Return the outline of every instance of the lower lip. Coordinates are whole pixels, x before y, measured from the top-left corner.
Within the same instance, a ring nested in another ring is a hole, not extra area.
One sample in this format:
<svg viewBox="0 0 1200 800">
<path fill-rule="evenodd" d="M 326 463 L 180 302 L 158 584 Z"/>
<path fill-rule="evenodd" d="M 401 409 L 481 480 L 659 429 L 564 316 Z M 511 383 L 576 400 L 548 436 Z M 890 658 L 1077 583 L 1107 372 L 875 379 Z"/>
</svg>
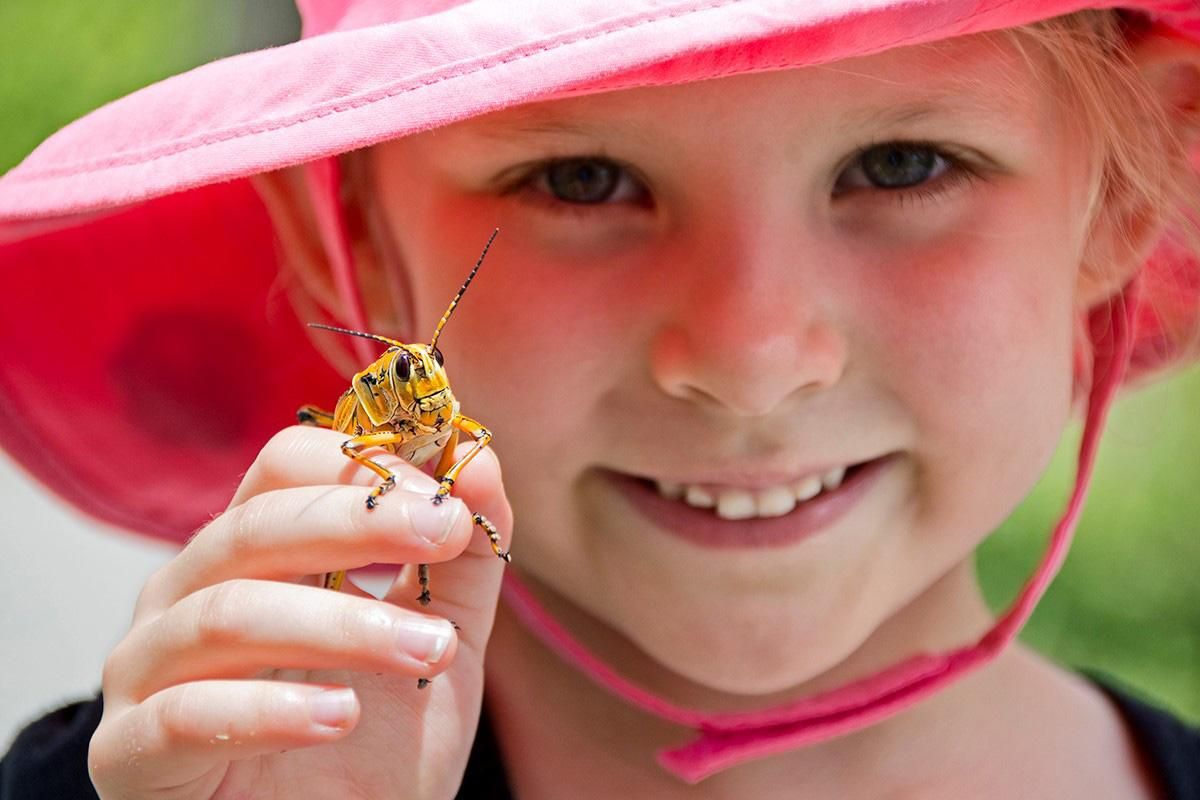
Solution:
<svg viewBox="0 0 1200 800">
<path fill-rule="evenodd" d="M 641 479 L 615 472 L 609 474 L 619 493 L 655 526 L 665 532 L 701 547 L 719 549 L 746 548 L 779 548 L 798 543 L 827 529 L 854 508 L 876 483 L 894 459 L 894 454 L 873 460 L 850 472 L 838 488 L 801 503 L 793 511 L 778 517 L 729 520 L 718 517 L 713 509 L 701 509 L 661 496 L 653 485 Z"/>
</svg>

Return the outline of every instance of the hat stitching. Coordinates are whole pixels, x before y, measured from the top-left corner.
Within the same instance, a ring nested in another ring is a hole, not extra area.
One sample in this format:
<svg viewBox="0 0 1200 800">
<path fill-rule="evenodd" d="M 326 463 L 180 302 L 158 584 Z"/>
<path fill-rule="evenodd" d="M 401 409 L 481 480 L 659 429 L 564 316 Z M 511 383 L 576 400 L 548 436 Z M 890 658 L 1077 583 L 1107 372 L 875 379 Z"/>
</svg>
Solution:
<svg viewBox="0 0 1200 800">
<path fill-rule="evenodd" d="M 680 77 L 666 81 L 650 81 L 635 78 L 624 81 L 607 81 L 604 86 L 605 91 L 629 89 L 650 86 L 678 85 L 695 81 L 688 77 Z M 936 26 L 929 26 L 923 30 L 878 46 L 857 55 L 867 55 L 903 45 L 928 35 Z M 972 16 L 991 13 L 1020 0 L 1001 0 L 993 5 L 972 11 L 942 24 L 946 26 L 953 26 Z M 794 65 L 794 59 L 784 59 L 754 66 L 752 71 L 759 72 L 785 68 Z M 705 80 L 720 78 L 741 74 L 750 71 L 743 67 L 732 67 L 705 75 Z"/>
<path fill-rule="evenodd" d="M 148 162 L 184 151 L 239 138 L 286 128 L 329 115 L 349 111 L 413 91 L 518 61 L 563 47 L 577 44 L 618 32 L 736 4 L 742 0 L 711 0 L 705 4 L 665 11 L 653 12 L 590 32 L 578 33 L 556 41 L 550 41 L 530 50 L 523 45 L 515 52 L 495 59 L 474 63 L 458 71 L 440 74 L 413 83 L 410 79 L 374 90 L 360 97 L 342 98 L 305 111 L 294 117 L 270 120 L 203 134 L 199 137 L 131 151 L 110 157 L 39 169 L 14 171 L 10 179 L 18 182 Z"/>
<path fill-rule="evenodd" d="M 546 52 L 598 38 L 617 32 L 716 9 L 739 2 L 739 0 L 716 0 L 702 5 L 636 18 L 592 32 L 545 44 L 533 50 L 526 50 L 451 73 L 424 79 L 415 84 L 408 82 L 379 89 L 361 97 L 336 101 L 334 105 L 310 109 L 297 117 L 273 120 L 205 134 L 197 139 L 184 140 L 106 158 L 32 170 L 15 170 L 7 178 L 13 182 L 32 183 L 45 179 L 146 163 L 205 146 L 283 129 L 335 114 L 350 111 L 406 93 L 514 62 Z M 1019 0 L 1001 0 L 984 8 L 976 8 L 942 25 L 950 26 L 981 13 L 990 13 Z M 931 25 L 921 31 L 878 46 L 881 51 L 926 35 L 938 26 Z M 713 78 L 735 73 L 738 69 L 712 75 Z M 791 62 L 782 62 L 765 68 L 779 68 Z"/>
</svg>

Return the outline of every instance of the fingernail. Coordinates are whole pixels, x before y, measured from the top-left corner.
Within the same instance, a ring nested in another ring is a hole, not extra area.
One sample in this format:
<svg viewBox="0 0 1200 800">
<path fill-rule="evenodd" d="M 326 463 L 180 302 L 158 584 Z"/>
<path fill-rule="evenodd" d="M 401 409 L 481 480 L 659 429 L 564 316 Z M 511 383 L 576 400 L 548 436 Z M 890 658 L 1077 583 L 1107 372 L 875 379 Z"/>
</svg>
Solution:
<svg viewBox="0 0 1200 800">
<path fill-rule="evenodd" d="M 439 504 L 434 504 L 431 499 L 413 498 L 406 506 L 413 529 L 423 539 L 435 545 L 443 544 L 462 513 L 464 505 L 456 499 L 448 498 Z"/>
<path fill-rule="evenodd" d="M 355 711 L 356 702 L 353 690 L 348 688 L 324 691 L 311 695 L 307 699 L 310 718 L 313 722 L 322 726 L 341 729 L 347 726 Z"/>
<path fill-rule="evenodd" d="M 399 649 L 404 653 L 422 662 L 433 663 L 437 661 L 444 655 L 452 635 L 452 630 L 447 622 L 431 619 L 417 618 L 399 622 L 396 631 L 396 642 Z"/>
</svg>

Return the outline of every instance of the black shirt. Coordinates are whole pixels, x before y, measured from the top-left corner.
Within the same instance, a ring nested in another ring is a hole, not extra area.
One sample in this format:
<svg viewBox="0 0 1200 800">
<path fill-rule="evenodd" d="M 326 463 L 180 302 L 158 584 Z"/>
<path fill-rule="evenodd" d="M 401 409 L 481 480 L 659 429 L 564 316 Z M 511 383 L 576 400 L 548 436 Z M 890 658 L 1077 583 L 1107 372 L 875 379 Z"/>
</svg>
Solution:
<svg viewBox="0 0 1200 800">
<path fill-rule="evenodd" d="M 101 718 L 102 700 L 99 694 L 91 700 L 72 703 L 41 717 L 24 728 L 0 763 L 0 800 L 95 800 L 97 796 L 87 775 L 86 760 L 89 741 Z M 1107 675 L 1085 670 L 1085 674 L 1114 700 L 1137 742 L 1147 756 L 1166 791 L 1165 800 L 1200 800 L 1200 728 L 1192 728 L 1152 703 L 1144 701 Z M 462 800 L 512 800 L 489 719 L 483 714 L 458 797 Z"/>
</svg>

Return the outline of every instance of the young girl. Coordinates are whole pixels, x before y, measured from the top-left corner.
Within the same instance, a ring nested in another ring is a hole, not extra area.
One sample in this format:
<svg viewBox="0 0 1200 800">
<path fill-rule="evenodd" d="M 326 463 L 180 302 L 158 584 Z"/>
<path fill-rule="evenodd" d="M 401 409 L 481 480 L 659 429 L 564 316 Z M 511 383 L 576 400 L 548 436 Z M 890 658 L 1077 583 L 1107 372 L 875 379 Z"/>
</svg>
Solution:
<svg viewBox="0 0 1200 800">
<path fill-rule="evenodd" d="M 6 363 L 4 445 L 68 498 L 106 519 L 189 542 L 142 590 L 131 629 L 107 660 L 100 700 L 18 741 L 8 760 L 11 785 L 76 797 L 90 779 L 101 798 L 384 797 L 1180 798 L 1200 787 L 1199 741 L 1176 720 L 1042 659 L 1013 639 L 1065 555 L 1112 392 L 1190 354 L 1195 304 L 1188 217 L 1200 194 L 1188 158 L 1200 131 L 1200 5 L 1146 1 L 1129 10 L 1081 10 L 1072 2 L 815 4 L 807 2 L 572 3 L 532 10 L 500 3 L 304 2 L 305 41 L 211 65 L 136 94 L 63 131 L 0 182 L 4 269 L 22 293 L 60 288 L 63 334 Z M 437 505 L 429 472 L 380 452 L 398 483 L 372 510 L 363 501 L 380 479 L 342 454 L 346 433 L 295 425 L 266 438 L 303 402 L 325 407 L 382 351 L 364 340 L 301 328 L 310 320 L 426 343 L 494 228 L 501 230 L 438 343 L 462 410 L 496 435 Z M 1036 573 L 998 620 L 981 601 L 971 554 L 1035 485 L 1073 414 L 1087 418 L 1077 489 Z M 322 576 L 374 564 L 408 564 L 381 599 L 349 579 L 334 593 Z M 496 558 L 471 513 L 493 522 L 514 564 Z M 420 604 L 416 564 L 430 564 L 432 604 Z"/>
</svg>

